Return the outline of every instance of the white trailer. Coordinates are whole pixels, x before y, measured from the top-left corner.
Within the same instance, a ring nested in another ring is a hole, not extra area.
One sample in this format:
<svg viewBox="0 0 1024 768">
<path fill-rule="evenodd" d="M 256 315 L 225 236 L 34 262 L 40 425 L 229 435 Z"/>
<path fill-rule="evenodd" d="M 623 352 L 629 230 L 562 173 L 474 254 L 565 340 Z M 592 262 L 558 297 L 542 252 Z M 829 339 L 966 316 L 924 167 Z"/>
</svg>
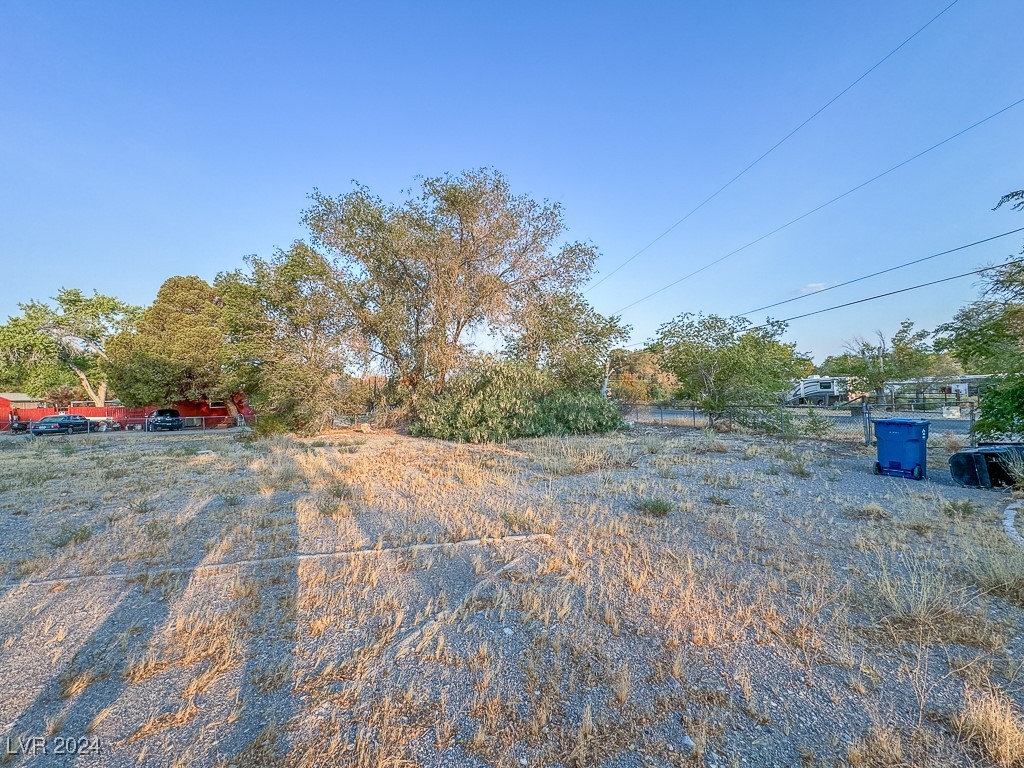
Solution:
<svg viewBox="0 0 1024 768">
<path fill-rule="evenodd" d="M 843 377 L 834 377 L 812 376 L 796 382 L 785 398 L 786 403 L 790 405 L 820 405 L 827 406 L 848 400 L 847 379 Z"/>
</svg>

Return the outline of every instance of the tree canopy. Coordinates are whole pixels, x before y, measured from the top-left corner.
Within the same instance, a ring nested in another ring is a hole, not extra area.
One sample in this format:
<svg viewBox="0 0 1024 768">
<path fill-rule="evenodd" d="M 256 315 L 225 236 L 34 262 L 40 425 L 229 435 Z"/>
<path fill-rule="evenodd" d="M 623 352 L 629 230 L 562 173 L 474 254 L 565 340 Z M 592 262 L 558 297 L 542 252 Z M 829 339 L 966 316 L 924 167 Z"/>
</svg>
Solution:
<svg viewBox="0 0 1024 768">
<path fill-rule="evenodd" d="M 911 380 L 929 376 L 936 377 L 956 375 L 960 372 L 959 367 L 944 353 L 933 348 L 929 341 L 932 335 L 929 331 L 915 328 L 913 322 L 908 319 L 903 321 L 894 335 L 889 340 L 879 329 L 871 338 L 858 336 L 846 342 L 846 350 L 842 355 L 827 357 L 818 368 L 818 372 L 825 375 L 851 377 L 850 390 L 861 390 L 881 395 L 889 382 Z"/>
<path fill-rule="evenodd" d="M 225 334 L 223 320 L 223 302 L 216 290 L 197 276 L 178 276 L 167 279 L 159 290 L 154 303 L 142 313 L 132 328 L 123 331 L 111 339 L 108 346 L 108 367 L 112 386 L 124 404 L 135 405 L 175 402 L 185 400 L 229 400 L 233 390 L 225 375 Z"/>
<path fill-rule="evenodd" d="M 677 377 L 681 394 L 695 401 L 714 418 L 729 406 L 739 404 L 761 404 L 770 402 L 788 389 L 800 370 L 800 360 L 795 351 L 795 345 L 781 342 L 780 338 L 786 327 L 782 322 L 772 321 L 755 328 L 746 318 L 684 313 L 660 328 L 652 350 L 660 353 L 663 367 Z"/>
<path fill-rule="evenodd" d="M 560 385 L 580 389 L 599 389 L 612 348 L 628 339 L 630 328 L 620 323 L 618 318 L 605 316 L 597 312 L 577 293 L 558 293 L 539 297 L 523 315 L 520 334 L 508 343 L 506 351 L 510 357 L 549 372 Z"/>
<path fill-rule="evenodd" d="M 359 360 L 363 345 L 355 332 L 355 320 L 346 310 L 345 285 L 328 259 L 303 242 L 296 242 L 286 251 L 278 250 L 271 259 L 248 257 L 249 273 L 238 271 L 221 275 L 215 283 L 224 300 L 224 324 L 227 335 L 226 374 L 237 388 L 248 393 L 257 407 L 279 415 L 288 425 L 314 429 L 329 425 L 337 414 L 348 411 L 364 412 L 367 403 L 358 401 L 363 393 L 353 393 L 354 383 L 346 368 Z"/>
<path fill-rule="evenodd" d="M 440 392 L 449 376 L 471 353 L 466 338 L 474 332 L 494 332 L 513 338 L 522 331 L 526 313 L 549 297 L 574 291 L 590 274 L 598 252 L 592 246 L 578 242 L 557 244 L 565 229 L 560 205 L 514 194 L 501 174 L 487 168 L 456 175 L 422 179 L 417 195 L 398 205 L 386 203 L 363 186 L 334 198 L 315 190 L 303 219 L 310 230 L 313 243 L 336 261 L 338 311 L 353 318 L 370 356 L 387 373 L 415 393 L 424 387 Z"/>
<path fill-rule="evenodd" d="M 963 307 L 952 320 L 938 329 L 939 338 L 937 345 L 948 352 L 972 372 L 1004 374 L 1002 378 L 988 387 L 984 394 L 980 416 L 975 426 L 976 431 L 983 436 L 995 439 L 1019 439 L 1024 433 L 1024 265 L 1014 258 L 986 273 L 986 290 L 981 300 Z M 1005 194 L 996 205 L 996 209 L 1008 204 L 1014 211 L 1024 211 L 1024 189 Z"/>
<path fill-rule="evenodd" d="M 4 362 L 5 376 L 32 394 L 41 394 L 47 388 L 76 383 L 98 407 L 105 403 L 107 392 L 106 345 L 110 338 L 132 325 L 140 310 L 115 298 L 94 292 L 90 297 L 78 289 L 62 288 L 53 299 L 53 304 L 34 300 L 20 305 L 21 315 L 9 319 L 0 329 L 0 354 Z"/>
</svg>

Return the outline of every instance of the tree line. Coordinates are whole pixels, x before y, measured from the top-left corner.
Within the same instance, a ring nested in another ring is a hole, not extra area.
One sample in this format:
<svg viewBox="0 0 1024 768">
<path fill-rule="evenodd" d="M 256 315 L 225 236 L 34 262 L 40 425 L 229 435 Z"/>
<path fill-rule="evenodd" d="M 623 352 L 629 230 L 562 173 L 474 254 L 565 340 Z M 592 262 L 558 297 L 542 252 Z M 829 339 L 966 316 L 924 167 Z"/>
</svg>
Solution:
<svg viewBox="0 0 1024 768">
<path fill-rule="evenodd" d="M 661 327 L 655 338 L 641 351 L 621 348 L 631 331 L 620 319 L 599 314 L 581 292 L 593 274 L 598 251 L 591 243 L 564 240 L 566 228 L 560 204 L 513 193 L 502 175 L 489 168 L 421 180 L 415 193 L 391 204 L 358 184 L 350 192 L 330 197 L 316 189 L 302 217 L 309 236 L 267 257 L 247 256 L 244 268 L 218 274 L 212 283 L 195 276 L 174 276 L 165 281 L 150 307 L 136 307 L 108 295 L 61 288 L 51 301 L 29 301 L 0 328 L 0 388 L 42 396 L 59 405 L 81 398 L 102 406 L 112 395 L 127 405 L 166 404 L 185 400 L 231 401 L 240 392 L 261 415 L 263 424 L 280 429 L 316 431 L 340 418 L 371 412 L 407 417 L 415 432 L 462 440 L 509 439 L 521 435 L 600 431 L 620 425 L 617 407 L 602 395 L 608 381 L 620 399 L 634 401 L 672 395 L 695 400 L 712 412 L 737 402 L 764 402 L 788 388 L 791 380 L 812 372 L 851 375 L 879 390 L 888 379 L 952 373 L 962 368 L 1014 374 L 999 385 L 1000 392 L 1018 393 L 1015 377 L 1024 371 L 1024 270 L 1013 265 L 994 272 L 983 300 L 965 308 L 935 334 L 915 329 L 908 320 L 893 337 L 852 340 L 845 354 L 829 358 L 818 368 L 794 344 L 782 342 L 785 324 L 770 322 L 756 328 L 745 319 L 683 313 Z M 999 203 L 1022 209 L 1024 193 L 1011 193 Z M 1011 405 L 1024 399 L 1024 384 L 1019 393 L 1006 395 Z"/>
</svg>

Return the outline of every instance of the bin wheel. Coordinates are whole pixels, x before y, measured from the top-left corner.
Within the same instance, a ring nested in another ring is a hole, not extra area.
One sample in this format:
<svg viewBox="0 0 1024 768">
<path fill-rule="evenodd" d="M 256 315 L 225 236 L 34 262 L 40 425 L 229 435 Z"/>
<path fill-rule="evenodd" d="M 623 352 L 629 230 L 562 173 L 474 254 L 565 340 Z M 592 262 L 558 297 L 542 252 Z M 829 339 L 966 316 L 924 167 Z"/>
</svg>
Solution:
<svg viewBox="0 0 1024 768">
<path fill-rule="evenodd" d="M 880 463 L 876 461 L 873 466 L 872 469 L 874 475 L 880 475 L 881 473 L 881 467 Z"/>
<path fill-rule="evenodd" d="M 923 479 L 923 471 L 921 465 L 916 465 L 912 471 L 912 475 L 913 479 L 918 480 Z"/>
</svg>

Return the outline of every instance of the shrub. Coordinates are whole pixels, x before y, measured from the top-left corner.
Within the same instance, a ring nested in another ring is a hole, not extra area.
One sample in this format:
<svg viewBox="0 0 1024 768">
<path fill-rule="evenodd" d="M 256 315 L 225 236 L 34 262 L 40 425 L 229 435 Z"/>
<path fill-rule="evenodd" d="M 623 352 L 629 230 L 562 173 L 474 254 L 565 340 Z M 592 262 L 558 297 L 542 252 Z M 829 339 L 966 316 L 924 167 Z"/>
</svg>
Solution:
<svg viewBox="0 0 1024 768">
<path fill-rule="evenodd" d="M 805 436 L 818 439 L 826 439 L 832 436 L 835 431 L 835 424 L 830 418 L 822 414 L 812 407 L 807 409 L 807 417 L 800 425 L 800 432 Z"/>
<path fill-rule="evenodd" d="M 273 435 L 286 433 L 291 430 L 292 425 L 286 417 L 276 413 L 266 413 L 258 416 L 252 426 L 252 436 L 255 438 L 261 438 Z"/>
<path fill-rule="evenodd" d="M 953 723 L 959 732 L 961 740 L 975 747 L 993 763 L 999 766 L 1018 766 L 1024 763 L 1024 723 L 1009 697 L 1000 690 L 968 692 L 963 711 L 954 717 Z"/>
<path fill-rule="evenodd" d="M 418 418 L 411 427 L 413 434 L 466 442 L 505 441 L 522 437 L 609 432 L 622 424 L 616 405 L 596 392 L 557 388 L 548 375 L 529 366 L 484 358 L 462 375 L 452 380 L 446 392 L 418 404 Z"/>
<path fill-rule="evenodd" d="M 1014 440 L 1024 433 L 1024 378 L 1014 377 L 1008 380 L 1001 381 L 989 387 L 985 392 L 982 407 L 974 428 L 976 435 L 989 440 Z"/>
<path fill-rule="evenodd" d="M 661 518 L 665 517 L 672 511 L 673 507 L 672 503 L 666 499 L 662 498 L 650 498 L 637 501 L 635 507 L 649 516 Z"/>
<path fill-rule="evenodd" d="M 86 525 L 75 527 L 63 524 L 52 542 L 54 546 L 59 548 L 71 545 L 76 545 L 87 541 L 92 537 L 93 532 L 90 526 Z"/>
</svg>

